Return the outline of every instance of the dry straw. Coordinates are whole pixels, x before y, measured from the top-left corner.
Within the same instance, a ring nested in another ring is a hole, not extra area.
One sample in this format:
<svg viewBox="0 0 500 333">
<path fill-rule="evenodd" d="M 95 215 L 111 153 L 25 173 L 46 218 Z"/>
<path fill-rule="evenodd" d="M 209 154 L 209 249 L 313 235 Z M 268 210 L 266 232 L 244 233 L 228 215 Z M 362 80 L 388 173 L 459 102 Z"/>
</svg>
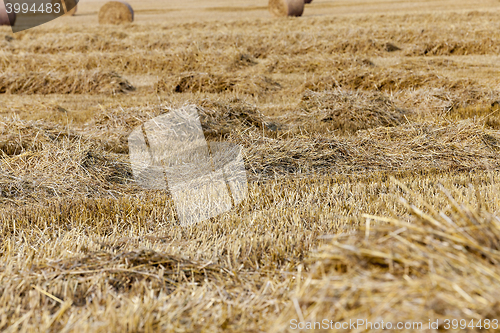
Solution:
<svg viewBox="0 0 500 333">
<path fill-rule="evenodd" d="M 77 1 L 75 0 L 52 0 L 52 4 L 61 4 L 61 7 L 64 13 L 71 16 L 75 15 L 77 11 Z"/>
<path fill-rule="evenodd" d="M 6 8 L 4 2 L 0 1 L 0 26 L 5 25 L 10 26 L 15 24 L 16 18 L 16 14 L 13 12 L 9 14 L 7 13 Z"/>
<path fill-rule="evenodd" d="M 96 70 L 97 71 L 84 71 L 69 73 L 10 73 L 0 74 L 0 94 L 4 93 L 13 94 L 23 94 L 27 95 L 36 94 L 109 94 L 123 93 L 135 89 L 130 83 L 115 72 L 104 72 Z"/>
<path fill-rule="evenodd" d="M 294 117 L 301 126 L 308 125 L 313 131 L 318 129 L 321 123 L 325 127 L 343 132 L 356 132 L 357 130 L 381 127 L 389 127 L 396 126 L 405 122 L 406 117 L 410 112 L 403 109 L 387 96 L 379 92 L 367 92 L 337 89 L 333 91 L 327 91 L 320 93 L 310 91 L 306 91 L 303 96 L 300 106 L 305 113 L 304 115 L 295 115 Z"/>
<path fill-rule="evenodd" d="M 99 24 L 112 24 L 116 25 L 121 24 L 132 23 L 134 20 L 134 12 L 132 8 L 128 3 L 120 1 L 112 1 L 105 4 L 100 10 L 98 16 Z"/>
<path fill-rule="evenodd" d="M 365 322 L 376 322 L 383 318 L 385 322 L 410 321 L 423 323 L 425 328 L 430 317 L 434 323 L 438 318 L 442 328 L 448 318 L 453 318 L 455 327 L 465 328 L 472 322 L 489 322 L 500 315 L 498 304 L 500 285 L 499 273 L 500 249 L 500 226 L 498 217 L 485 210 L 477 210 L 458 202 L 450 192 L 442 187 L 440 195 L 448 204 L 444 211 L 440 211 L 430 204 L 419 194 L 414 192 L 398 181 L 393 181 L 414 198 L 414 205 L 402 198 L 400 203 L 412 214 L 411 222 L 394 217 L 363 215 L 365 222 L 358 231 L 348 236 L 344 234 L 332 236 L 331 243 L 314 252 L 306 262 L 307 272 L 300 287 L 291 297 L 296 304 L 291 303 L 274 331 L 281 331 L 290 324 L 290 320 L 297 318 L 297 307 L 305 321 L 318 321 L 322 318 L 328 318 L 334 322 L 343 321 L 347 318 L 363 318 Z M 477 191 L 476 196 L 480 205 L 487 206 L 489 202 Z M 391 306 L 379 306 L 389 302 Z M 364 324 L 359 328 L 371 327 Z"/>
<path fill-rule="evenodd" d="M 155 88 L 156 92 L 174 92 L 178 93 L 195 92 L 213 93 L 236 92 L 252 95 L 256 95 L 267 92 L 280 90 L 282 85 L 265 76 L 236 76 L 229 74 L 193 73 L 185 73 L 180 75 L 165 78 L 156 83 Z"/>
<path fill-rule="evenodd" d="M 302 16 L 304 9 L 304 0 L 269 0 L 269 10 L 273 15 L 278 17 L 291 16 Z"/>
</svg>

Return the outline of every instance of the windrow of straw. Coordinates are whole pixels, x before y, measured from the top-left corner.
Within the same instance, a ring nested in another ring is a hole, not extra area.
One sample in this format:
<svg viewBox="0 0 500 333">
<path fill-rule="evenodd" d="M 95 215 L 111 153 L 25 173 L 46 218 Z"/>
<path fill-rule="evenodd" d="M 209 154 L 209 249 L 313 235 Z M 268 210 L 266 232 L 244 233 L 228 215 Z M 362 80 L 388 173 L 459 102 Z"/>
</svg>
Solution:
<svg viewBox="0 0 500 333">
<path fill-rule="evenodd" d="M 198 103 L 197 110 L 205 137 L 212 139 L 219 139 L 228 135 L 233 132 L 241 132 L 247 130 L 258 130 L 274 128 L 278 126 L 260 112 L 256 106 L 235 98 L 226 99 L 222 98 L 216 99 L 205 98 Z M 90 137 L 106 150 L 116 153 L 128 153 L 128 136 L 134 128 L 156 117 L 169 111 L 170 104 L 162 104 L 160 105 L 148 105 L 126 108 L 106 108 L 106 112 L 100 112 L 93 121 L 88 123 L 81 132 Z M 181 107 L 187 103 L 177 105 Z"/>
<path fill-rule="evenodd" d="M 262 137 L 259 129 L 242 133 L 231 132 L 227 139 L 245 146 L 244 152 L 249 177 L 254 180 L 296 175 L 301 176 L 320 174 L 340 174 L 373 171 L 422 170 L 492 170 L 500 167 L 500 134 L 496 131 L 486 130 L 481 126 L 470 121 L 462 121 L 455 124 L 416 123 L 394 127 L 384 127 L 358 132 L 357 137 L 341 139 L 335 136 L 322 134 L 314 138 L 271 139 Z M 14 136 L 7 134 L 10 144 L 3 148 L 15 156 L 5 156 L 0 168 L 2 189 L 10 197 L 36 197 L 41 192 L 51 195 L 73 195 L 80 193 L 102 195 L 110 182 L 117 184 L 131 180 L 130 166 L 123 156 L 107 155 L 92 146 L 97 137 L 85 144 L 85 138 L 49 140 L 54 133 L 43 132 L 17 143 Z M 213 115 L 208 112 L 202 112 L 202 119 L 209 124 Z M 75 140 L 80 143 L 79 151 L 74 151 Z M 82 185 L 92 181 L 93 186 Z M 126 141 L 126 131 L 122 133 Z"/>
<path fill-rule="evenodd" d="M 338 72 L 355 68 L 370 68 L 376 65 L 369 59 L 365 57 L 354 57 L 343 55 L 330 55 L 327 57 L 319 53 L 318 54 L 312 53 L 312 54 L 287 56 L 285 55 L 272 55 L 267 57 L 264 64 L 267 72 L 272 73 L 290 74 L 295 73 L 321 73 Z"/>
<path fill-rule="evenodd" d="M 249 104 L 237 99 L 233 100 L 212 100 L 206 99 L 200 102 L 200 106 L 198 112 L 204 133 L 206 137 L 220 137 L 228 134 L 232 131 L 242 131 L 250 129 L 261 129 L 272 125 L 268 122 L 255 105 Z"/>
<path fill-rule="evenodd" d="M 42 53 L 31 53 L 13 54 L 9 52 L 0 51 L 0 71 L 6 72 L 10 71 L 14 72 L 63 72 L 67 73 L 79 70 L 86 70 L 84 71 L 103 69 L 120 73 L 142 74 L 159 73 L 167 74 L 180 73 L 188 71 L 197 71 L 201 72 L 213 69 L 222 71 L 232 59 L 230 55 L 207 52 L 199 55 L 193 50 L 188 50 L 180 54 L 162 51 L 129 50 L 125 53 L 92 52 L 86 53 L 74 53 L 70 52 L 63 55 L 65 62 L 59 61 L 57 57 L 49 57 Z"/>
<path fill-rule="evenodd" d="M 25 200 L 37 201 L 54 197 L 66 196 L 71 197 L 104 196 L 109 195 L 108 190 L 112 183 L 116 189 L 132 179 L 131 170 L 125 159 L 119 156 L 106 154 L 90 140 L 85 138 L 78 134 L 39 122 L 23 122 L 17 119 L 3 119 L 0 125 L 0 138 L 2 142 L 0 149 L 0 201 L 9 200 Z"/>
<path fill-rule="evenodd" d="M 277 82 L 263 75 L 255 76 L 236 76 L 229 74 L 192 73 L 191 73 L 184 74 L 173 76 L 162 79 L 155 84 L 155 89 L 158 93 L 165 92 L 185 93 L 190 92 L 217 93 L 234 92 L 252 95 L 256 96 L 268 92 L 276 91 L 281 89 L 281 85 Z"/>
<path fill-rule="evenodd" d="M 11 13 L 7 13 L 7 11 L 5 3 L 9 3 L 8 2 L 7 0 L 3 1 L 0 1 L 0 26 L 12 26 L 15 24 L 16 20 L 16 14 L 13 10 Z M 9 2 L 11 5 L 13 4 Z"/>
<path fill-rule="evenodd" d="M 470 79 L 454 79 L 428 72 L 422 72 L 388 69 L 378 67 L 370 69 L 356 68 L 347 69 L 340 71 L 327 73 L 313 77 L 304 84 L 302 89 L 308 89 L 316 91 L 330 90 L 337 87 L 354 90 L 360 89 L 365 90 L 392 91 L 425 88 L 440 88 L 450 90 L 462 90 L 474 88 L 484 88 L 475 81 Z"/>
<path fill-rule="evenodd" d="M 134 87 L 125 79 L 115 72 L 106 72 L 98 70 L 92 71 L 82 71 L 70 73 L 54 73 L 56 72 L 40 73 L 33 72 L 27 73 L 8 73 L 0 74 L 0 94 L 23 94 L 27 95 L 36 94 L 114 94 L 123 93 L 134 90 Z"/>
<path fill-rule="evenodd" d="M 59 4 L 62 12 L 66 15 L 72 16 L 76 14 L 78 2 L 77 0 L 52 0 L 52 4 L 55 5 L 55 4 Z"/>
<path fill-rule="evenodd" d="M 309 90 L 317 92 L 327 91 L 337 88 L 348 90 L 379 91 L 389 93 L 396 99 L 400 100 L 401 104 L 405 108 L 421 111 L 436 111 L 442 112 L 461 107 L 467 107 L 473 105 L 490 105 L 500 99 L 500 86 L 487 86 L 472 79 L 458 78 L 453 78 L 428 72 L 408 71 L 374 67 L 370 69 L 354 68 L 310 77 L 297 89 L 300 93 Z"/>
<path fill-rule="evenodd" d="M 484 209 L 478 210 L 470 208 L 468 203 L 460 203 L 444 188 L 436 195 L 444 198 L 448 205 L 441 213 L 420 196 L 409 193 L 414 204 L 410 204 L 403 198 L 399 204 L 405 206 L 412 215 L 411 222 L 392 217 L 365 215 L 359 230 L 349 234 L 332 235 L 329 244 L 312 253 L 304 263 L 308 270 L 301 275 L 303 280 L 291 294 L 288 308 L 272 331 L 288 331 L 292 319 L 314 322 L 327 318 L 334 323 L 348 321 L 353 318 L 365 321 L 356 329 L 370 332 L 376 322 L 379 328 L 382 320 L 394 330 L 398 322 L 411 324 L 398 331 L 411 332 L 429 329 L 429 322 L 438 323 L 433 329 L 439 330 L 454 329 L 464 331 L 474 322 L 473 332 L 480 321 L 481 328 L 477 331 L 496 331 L 494 323 L 500 315 L 498 300 L 500 296 L 500 219 L 488 211 L 489 200 L 476 191 L 477 200 Z M 396 181 L 406 191 L 406 186 Z"/>
</svg>

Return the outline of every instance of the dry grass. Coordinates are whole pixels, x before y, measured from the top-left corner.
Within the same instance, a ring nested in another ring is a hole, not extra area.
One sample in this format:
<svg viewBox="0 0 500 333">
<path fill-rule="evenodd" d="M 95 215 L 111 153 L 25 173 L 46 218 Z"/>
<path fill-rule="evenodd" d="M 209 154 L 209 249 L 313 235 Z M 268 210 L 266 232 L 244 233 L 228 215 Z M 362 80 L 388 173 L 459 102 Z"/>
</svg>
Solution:
<svg viewBox="0 0 500 333">
<path fill-rule="evenodd" d="M 153 23 L 118 26 L 44 26 L 13 35 L 7 29 L 0 29 L 0 311 L 0 331 L 15 332 L 179 332 L 253 332 L 290 331 L 290 319 L 318 320 L 423 321 L 442 319 L 498 319 L 498 299 L 500 143 L 498 53 L 500 46 L 498 10 L 485 11 L 305 16 L 299 19 L 243 19 L 231 22 Z M 183 105 L 196 105 L 208 141 L 228 141 L 242 146 L 250 188 L 248 198 L 231 211 L 187 228 L 177 223 L 174 203 L 169 192 L 139 189 L 132 178 L 128 157 L 128 134 L 140 124 Z M 306 10 L 331 10 L 324 1 L 315 0 Z"/>
</svg>

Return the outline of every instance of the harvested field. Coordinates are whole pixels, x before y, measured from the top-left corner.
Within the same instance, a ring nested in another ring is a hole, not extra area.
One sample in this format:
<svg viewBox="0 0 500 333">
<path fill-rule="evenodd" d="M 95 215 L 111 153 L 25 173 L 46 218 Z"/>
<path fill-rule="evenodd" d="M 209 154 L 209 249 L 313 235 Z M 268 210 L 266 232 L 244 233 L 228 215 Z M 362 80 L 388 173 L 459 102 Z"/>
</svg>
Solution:
<svg viewBox="0 0 500 333">
<path fill-rule="evenodd" d="M 340 1 L 316 0 L 307 5 L 302 17 L 274 18 L 267 9 L 268 0 L 215 1 L 128 1 L 135 10 L 134 22 L 124 25 L 98 25 L 100 2 L 79 1 L 77 14 L 13 35 L 8 26 L 0 29 L 0 332 L 293 332 L 293 322 L 347 322 L 358 319 L 373 322 L 421 322 L 428 333 L 428 322 L 439 320 L 439 331 L 496 331 L 494 320 L 499 320 L 500 130 L 500 3 L 496 1 Z M 179 225 L 173 194 L 167 191 L 141 189 L 134 179 L 129 158 L 129 134 L 140 125 L 184 106 L 195 106 L 205 138 L 210 142 L 228 142 L 241 146 L 248 180 L 248 197 L 228 212 L 187 228 Z M 445 319 L 474 322 L 474 327 L 447 329 Z"/>
</svg>

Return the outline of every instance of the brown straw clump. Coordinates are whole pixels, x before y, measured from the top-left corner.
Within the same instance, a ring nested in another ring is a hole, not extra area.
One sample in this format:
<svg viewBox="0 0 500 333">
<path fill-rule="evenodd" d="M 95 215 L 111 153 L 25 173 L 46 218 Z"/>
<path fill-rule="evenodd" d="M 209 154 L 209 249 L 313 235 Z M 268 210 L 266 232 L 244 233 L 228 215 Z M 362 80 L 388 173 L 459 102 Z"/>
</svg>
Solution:
<svg viewBox="0 0 500 333">
<path fill-rule="evenodd" d="M 75 0 L 52 0 L 52 4 L 54 5 L 56 4 L 60 4 L 62 10 L 65 14 L 66 15 L 72 16 L 76 14 L 77 10 L 77 1 Z"/>
<path fill-rule="evenodd" d="M 453 91 L 454 90 L 480 86 L 477 82 L 471 79 L 453 79 L 445 76 L 441 76 L 434 73 L 413 71 L 399 70 L 380 68 L 370 68 L 354 67 L 343 71 L 328 73 L 313 77 L 303 85 L 302 89 L 309 89 L 315 91 L 329 90 L 335 87 L 354 90 L 358 89 L 367 90 L 390 91 L 396 91 L 405 89 L 432 88 L 442 88 Z"/>
<path fill-rule="evenodd" d="M 13 12 L 9 14 L 7 13 L 6 8 L 4 2 L 0 1 L 0 26 L 4 25 L 8 26 L 12 26 L 15 24 L 16 18 L 16 14 Z M 6 1 L 5 1 L 6 3 L 8 2 Z"/>
<path fill-rule="evenodd" d="M 35 122 L 31 121 L 27 122 L 21 121 L 17 119 L 2 119 L 0 122 L 0 156 L 13 156 L 21 154 L 27 151 L 37 152 L 43 150 L 47 145 L 59 142 L 64 139 L 77 139 L 78 135 L 41 122 Z"/>
<path fill-rule="evenodd" d="M 412 215 L 411 222 L 393 217 L 363 215 L 364 222 L 360 229 L 350 235 L 343 233 L 331 236 L 330 244 L 313 253 L 305 263 L 307 270 L 293 295 L 288 307 L 274 331 L 278 331 L 290 325 L 290 320 L 297 318 L 297 309 L 300 309 L 301 320 L 313 322 L 326 318 L 335 322 L 347 321 L 351 318 L 358 318 L 365 323 L 355 327 L 360 331 L 369 331 L 375 322 L 380 323 L 382 317 L 385 323 L 410 322 L 412 327 L 404 332 L 413 332 L 429 326 L 429 318 L 433 324 L 439 319 L 439 327 L 445 327 L 445 320 L 455 320 L 454 325 L 464 328 L 472 321 L 491 322 L 491 318 L 498 318 L 500 314 L 498 303 L 500 296 L 500 223 L 498 217 L 487 209 L 492 199 L 483 197 L 480 191 L 476 188 L 475 196 L 483 209 L 471 209 L 468 203 L 461 204 L 453 198 L 459 195 L 458 190 L 454 195 L 442 187 L 438 195 L 449 205 L 440 211 L 417 194 L 398 181 L 392 180 L 395 184 L 414 198 L 415 204 L 410 204 L 401 197 L 400 202 Z"/>
<path fill-rule="evenodd" d="M 172 293 L 180 283 L 186 278 L 195 283 L 201 283 L 206 279 L 226 279 L 230 275 L 225 268 L 211 262 L 202 261 L 200 262 L 151 250 L 142 249 L 142 250 L 121 253 L 117 255 L 112 253 L 101 251 L 97 253 L 91 253 L 81 258 L 71 258 L 55 262 L 46 266 L 36 267 L 35 270 L 42 270 L 46 273 L 51 273 L 59 276 L 72 275 L 92 276 L 96 271 L 107 276 L 115 290 L 126 292 L 130 290 L 132 285 L 138 281 L 146 280 L 157 288 L 162 287 Z M 124 237 L 114 242 L 100 241 L 101 248 L 112 250 L 122 247 L 124 243 L 131 242 L 132 238 Z M 63 272 L 71 272 L 70 275 Z M 154 236 L 149 239 L 155 240 Z"/>
<path fill-rule="evenodd" d="M 99 24 L 112 24 L 116 25 L 121 24 L 132 23 L 134 20 L 134 12 L 132 8 L 128 3 L 120 1 L 111 1 L 102 6 L 98 15 Z"/>
<path fill-rule="evenodd" d="M 10 73 L 0 74 L 0 94 L 4 93 L 13 94 L 24 94 L 26 95 L 35 94 L 114 94 L 127 92 L 135 89 L 130 83 L 115 72 L 92 71 L 90 72 L 84 71 L 72 73 Z"/>
<path fill-rule="evenodd" d="M 304 0 L 269 0 L 269 10 L 273 15 L 278 17 L 291 16 L 302 16 L 304 9 Z"/>
<path fill-rule="evenodd" d="M 196 73 L 188 73 L 163 79 L 156 83 L 155 89 L 158 93 L 163 92 L 174 92 L 178 93 L 195 92 L 213 93 L 236 92 L 253 95 L 261 94 L 261 93 L 280 90 L 282 85 L 265 76 L 256 76 L 236 77 L 232 75 L 220 74 Z"/>
</svg>

